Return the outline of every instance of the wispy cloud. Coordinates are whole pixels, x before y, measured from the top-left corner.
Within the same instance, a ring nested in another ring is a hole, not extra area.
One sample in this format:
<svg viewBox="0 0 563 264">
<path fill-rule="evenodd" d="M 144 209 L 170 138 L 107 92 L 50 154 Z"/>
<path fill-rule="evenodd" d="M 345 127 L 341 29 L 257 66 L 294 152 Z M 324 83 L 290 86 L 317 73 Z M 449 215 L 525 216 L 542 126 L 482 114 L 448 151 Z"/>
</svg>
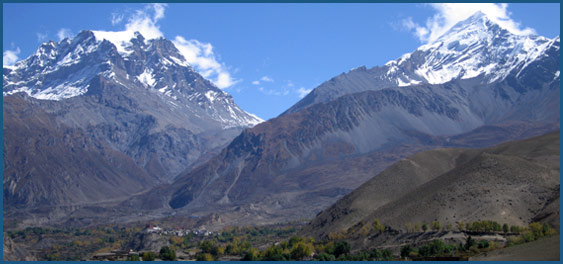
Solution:
<svg viewBox="0 0 563 264">
<path fill-rule="evenodd" d="M 252 81 L 252 84 L 255 85 L 260 85 L 262 81 L 263 82 L 268 82 L 273 83 L 274 81 L 274 79 L 268 76 L 263 76 L 258 80 Z"/>
<path fill-rule="evenodd" d="M 488 16 L 487 17 L 504 28 L 515 34 L 524 35 L 535 34 L 534 30 L 530 28 L 522 28 L 520 24 L 511 18 L 511 14 L 508 10 L 508 4 L 484 3 L 434 3 L 429 5 L 437 11 L 433 16 L 427 19 L 423 26 L 413 21 L 411 17 L 402 20 L 403 27 L 410 31 L 423 43 L 432 42 L 441 36 L 455 24 L 468 18 L 479 10 Z"/>
<path fill-rule="evenodd" d="M 288 89 L 282 88 L 278 90 L 276 89 L 267 89 L 263 87 L 259 87 L 258 90 L 264 94 L 266 95 L 275 96 L 286 96 L 288 95 L 290 91 Z"/>
<path fill-rule="evenodd" d="M 19 47 L 17 47 L 16 50 L 5 50 L 3 53 L 3 66 L 10 66 L 14 64 L 19 60 L 18 56 L 20 53 L 21 52 Z"/>
<path fill-rule="evenodd" d="M 65 28 L 61 28 L 57 33 L 57 38 L 58 36 L 59 41 L 63 40 L 63 39 L 72 37 L 72 33 L 69 29 Z"/>
<path fill-rule="evenodd" d="M 306 89 L 302 86 L 297 86 L 290 80 L 283 80 L 281 85 L 277 85 L 271 88 L 272 84 L 266 84 L 271 87 L 265 87 L 264 85 L 260 85 L 261 81 L 263 82 L 267 82 L 273 83 L 273 79 L 269 78 L 270 77 L 264 76 L 268 78 L 261 77 L 260 81 L 255 81 L 251 83 L 255 85 L 259 85 L 261 86 L 257 87 L 258 91 L 265 95 L 272 96 L 279 96 L 296 95 L 300 98 L 305 97 L 308 93 L 312 91 L 312 89 Z M 268 81 L 263 80 L 268 79 Z M 265 84 L 267 83 L 262 83 Z"/>
<path fill-rule="evenodd" d="M 116 25 L 122 22 L 124 18 L 124 14 L 114 13 L 112 13 L 111 16 L 111 24 L 115 26 Z"/>
<path fill-rule="evenodd" d="M 299 98 L 303 98 L 304 97 L 312 91 L 312 89 L 305 89 L 304 87 L 300 87 L 297 91 Z"/>
<path fill-rule="evenodd" d="M 48 34 L 46 33 L 41 33 L 40 32 L 36 33 L 36 34 L 38 42 L 42 43 L 46 41 L 48 37 Z"/>
</svg>

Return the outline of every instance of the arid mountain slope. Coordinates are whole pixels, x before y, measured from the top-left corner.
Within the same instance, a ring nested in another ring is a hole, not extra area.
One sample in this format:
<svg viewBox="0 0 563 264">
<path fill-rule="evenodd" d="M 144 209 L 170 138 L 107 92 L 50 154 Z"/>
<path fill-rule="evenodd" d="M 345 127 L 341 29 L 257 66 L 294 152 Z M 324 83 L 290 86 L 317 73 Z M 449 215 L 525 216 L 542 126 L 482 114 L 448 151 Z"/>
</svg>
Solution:
<svg viewBox="0 0 563 264">
<path fill-rule="evenodd" d="M 360 222 L 370 223 L 376 218 L 395 229 L 404 229 L 409 224 L 417 224 L 439 221 L 444 225 L 448 223 L 454 225 L 458 221 L 492 220 L 515 225 L 524 225 L 529 223 L 539 215 L 558 215 L 559 206 L 553 203 L 559 201 L 559 146 L 560 140 L 558 131 L 546 135 L 524 140 L 505 143 L 485 149 L 445 149 L 422 152 L 394 164 L 317 216 L 307 228 L 306 233 L 321 237 L 325 236 L 332 232 L 340 232 Z"/>
</svg>

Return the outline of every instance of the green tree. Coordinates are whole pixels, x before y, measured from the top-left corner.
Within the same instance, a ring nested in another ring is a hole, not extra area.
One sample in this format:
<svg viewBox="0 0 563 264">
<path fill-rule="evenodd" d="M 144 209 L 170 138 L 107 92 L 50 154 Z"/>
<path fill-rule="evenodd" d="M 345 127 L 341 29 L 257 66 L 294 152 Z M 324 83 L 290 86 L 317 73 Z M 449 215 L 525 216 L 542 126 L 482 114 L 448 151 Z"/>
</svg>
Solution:
<svg viewBox="0 0 563 264">
<path fill-rule="evenodd" d="M 164 246 L 160 249 L 159 256 L 162 260 L 168 261 L 172 261 L 176 259 L 176 254 L 174 250 L 171 250 L 168 246 Z"/>
<path fill-rule="evenodd" d="M 544 223 L 543 226 L 543 233 L 545 236 L 549 236 L 554 234 L 556 233 L 555 229 L 554 229 L 550 226 L 548 224 Z"/>
<path fill-rule="evenodd" d="M 476 244 L 475 240 L 470 236 L 468 236 L 466 240 L 465 248 L 468 249 Z"/>
<path fill-rule="evenodd" d="M 428 230 L 428 226 L 425 222 L 424 224 L 423 222 L 422 227 L 423 232 L 426 232 Z"/>
<path fill-rule="evenodd" d="M 323 252 L 315 256 L 315 260 L 320 261 L 335 261 L 336 259 L 336 257 L 334 255 Z"/>
<path fill-rule="evenodd" d="M 138 255 L 129 255 L 127 258 L 128 261 L 140 261 L 140 259 Z"/>
<path fill-rule="evenodd" d="M 519 233 L 523 231 L 523 228 L 522 228 L 518 226 L 511 226 L 510 229 L 511 232 L 515 233 Z"/>
<path fill-rule="evenodd" d="M 305 238 L 300 237 L 296 236 L 292 236 L 289 241 L 289 247 L 293 247 L 295 245 L 300 242 L 304 242 L 305 240 Z"/>
<path fill-rule="evenodd" d="M 442 254 L 445 250 L 445 245 L 441 240 L 435 239 L 429 243 L 429 250 L 430 255 L 434 256 Z"/>
<path fill-rule="evenodd" d="M 543 227 L 541 223 L 537 222 L 534 222 L 529 225 L 530 229 L 533 234 L 536 240 L 537 239 L 543 237 L 544 233 L 543 232 Z"/>
<path fill-rule="evenodd" d="M 379 251 L 379 250 L 375 248 L 370 251 L 370 258 L 374 260 L 381 260 L 382 258 L 381 251 Z"/>
<path fill-rule="evenodd" d="M 262 260 L 269 261 L 286 261 L 288 260 L 284 254 L 284 250 L 280 247 L 275 245 L 271 245 L 264 253 L 264 256 Z"/>
<path fill-rule="evenodd" d="M 340 257 L 341 255 L 345 255 L 349 254 L 350 250 L 350 246 L 348 242 L 344 241 L 337 241 L 339 242 L 335 243 L 334 249 L 333 251 L 336 258 Z"/>
<path fill-rule="evenodd" d="M 441 229 L 441 225 L 439 221 L 432 221 L 431 224 L 431 229 L 435 231 L 439 231 Z"/>
<path fill-rule="evenodd" d="M 245 261 L 256 261 L 260 260 L 260 252 L 255 248 L 250 248 L 245 254 L 242 260 Z"/>
<path fill-rule="evenodd" d="M 485 249 L 490 247 L 490 245 L 489 241 L 484 240 L 480 240 L 477 244 L 479 249 Z"/>
<path fill-rule="evenodd" d="M 307 244 L 304 242 L 298 242 L 293 248 L 291 251 L 291 259 L 296 260 L 301 260 L 311 255 L 312 251 L 312 245 L 308 244 Z"/>
<path fill-rule="evenodd" d="M 154 253 L 149 251 L 148 252 L 144 252 L 143 257 L 142 255 L 142 260 L 145 261 L 154 261 L 156 257 Z"/>
<path fill-rule="evenodd" d="M 401 247 L 400 254 L 401 258 L 407 258 L 409 256 L 410 252 L 414 251 L 413 250 L 413 249 L 410 245 L 406 245 L 406 246 Z"/>
<path fill-rule="evenodd" d="M 381 260 L 388 261 L 394 260 L 393 259 L 392 251 L 388 249 L 383 249 L 381 252 Z"/>
<path fill-rule="evenodd" d="M 503 224 L 502 229 L 504 233 L 508 233 L 509 229 L 509 228 L 508 224 L 504 223 L 506 224 Z"/>
<path fill-rule="evenodd" d="M 201 249 L 202 253 L 209 253 L 215 256 L 219 255 L 218 254 L 218 247 L 216 246 L 214 241 L 209 240 L 205 240 L 200 243 L 199 248 Z"/>
</svg>

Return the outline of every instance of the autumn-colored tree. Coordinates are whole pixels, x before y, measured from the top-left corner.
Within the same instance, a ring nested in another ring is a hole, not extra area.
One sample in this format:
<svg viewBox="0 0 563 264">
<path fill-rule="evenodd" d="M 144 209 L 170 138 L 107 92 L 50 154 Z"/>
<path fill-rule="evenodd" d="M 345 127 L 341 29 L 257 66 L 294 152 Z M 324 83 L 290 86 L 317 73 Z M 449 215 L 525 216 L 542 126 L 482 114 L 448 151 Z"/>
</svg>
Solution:
<svg viewBox="0 0 563 264">
<path fill-rule="evenodd" d="M 381 223 L 379 219 L 375 219 L 372 224 L 374 230 L 375 230 L 380 233 L 384 231 L 385 230 L 385 226 Z"/>
</svg>

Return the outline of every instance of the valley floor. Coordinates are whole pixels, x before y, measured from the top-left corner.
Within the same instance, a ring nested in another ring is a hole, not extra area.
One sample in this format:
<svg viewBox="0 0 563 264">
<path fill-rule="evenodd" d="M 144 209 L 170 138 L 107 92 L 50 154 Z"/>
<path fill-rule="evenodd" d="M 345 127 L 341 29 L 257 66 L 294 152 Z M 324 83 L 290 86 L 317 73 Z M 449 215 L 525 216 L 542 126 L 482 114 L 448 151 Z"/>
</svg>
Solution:
<svg viewBox="0 0 563 264">
<path fill-rule="evenodd" d="M 552 236 L 528 243 L 505 248 L 489 252 L 470 258 L 470 261 L 560 261 L 560 235 Z"/>
</svg>

